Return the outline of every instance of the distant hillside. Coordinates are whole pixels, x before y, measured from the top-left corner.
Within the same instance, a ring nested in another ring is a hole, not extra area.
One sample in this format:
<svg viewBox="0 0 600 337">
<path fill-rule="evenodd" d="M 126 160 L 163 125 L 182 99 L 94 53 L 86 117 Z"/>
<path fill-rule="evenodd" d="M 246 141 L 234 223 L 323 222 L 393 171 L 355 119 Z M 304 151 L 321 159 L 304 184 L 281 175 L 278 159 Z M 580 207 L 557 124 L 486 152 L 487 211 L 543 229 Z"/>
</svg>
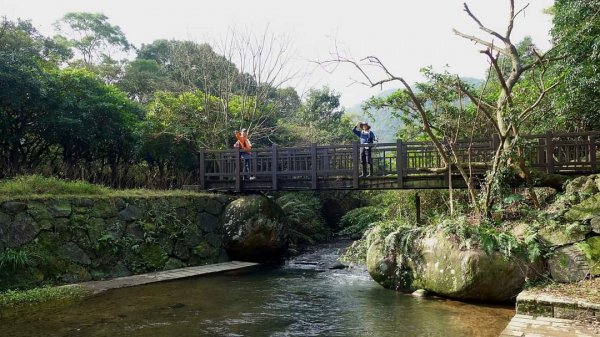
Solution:
<svg viewBox="0 0 600 337">
<path fill-rule="evenodd" d="M 402 122 L 396 118 L 393 117 L 390 109 L 382 109 L 370 110 L 370 112 L 373 117 L 368 117 L 362 110 L 362 105 L 369 99 L 367 98 L 361 102 L 350 107 L 346 107 L 346 114 L 352 117 L 353 120 L 360 121 L 365 120 L 372 126 L 372 130 L 380 142 L 394 142 L 396 139 L 396 133 L 402 126 Z M 374 97 L 384 98 L 388 96 L 399 89 L 397 87 L 383 91 Z M 474 78 L 463 78 L 464 81 L 472 85 L 476 86 L 483 83 L 483 80 Z"/>
</svg>

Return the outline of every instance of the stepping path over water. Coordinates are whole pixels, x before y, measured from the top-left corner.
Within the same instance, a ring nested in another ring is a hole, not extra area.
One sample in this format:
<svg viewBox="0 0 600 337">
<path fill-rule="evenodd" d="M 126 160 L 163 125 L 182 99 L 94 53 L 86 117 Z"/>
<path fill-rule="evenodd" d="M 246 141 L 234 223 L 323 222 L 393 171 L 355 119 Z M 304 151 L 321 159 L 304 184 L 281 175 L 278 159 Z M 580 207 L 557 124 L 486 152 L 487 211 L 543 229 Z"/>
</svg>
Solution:
<svg viewBox="0 0 600 337">
<path fill-rule="evenodd" d="M 221 263 L 170 270 L 130 276 L 111 279 L 109 280 L 84 282 L 76 285 L 86 288 L 94 293 L 98 293 L 112 289 L 122 288 L 152 283 L 179 279 L 203 275 L 243 269 L 258 266 L 258 263 L 235 261 Z"/>
</svg>

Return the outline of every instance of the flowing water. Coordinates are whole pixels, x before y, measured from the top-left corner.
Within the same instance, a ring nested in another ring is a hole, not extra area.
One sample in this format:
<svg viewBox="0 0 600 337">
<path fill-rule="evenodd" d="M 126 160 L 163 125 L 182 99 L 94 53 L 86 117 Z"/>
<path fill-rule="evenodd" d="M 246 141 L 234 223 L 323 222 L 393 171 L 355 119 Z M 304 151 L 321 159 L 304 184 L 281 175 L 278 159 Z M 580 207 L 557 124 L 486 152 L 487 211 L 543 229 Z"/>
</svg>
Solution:
<svg viewBox="0 0 600 337">
<path fill-rule="evenodd" d="M 336 257 L 339 246 L 328 245 L 296 258 L 280 268 L 208 276 L 110 291 L 69 305 L 50 305 L 23 308 L 0 317 L 0 336 L 149 336 L 173 337 L 194 336 L 443 336 L 498 336 L 515 312 L 511 307 L 478 305 L 439 299 L 421 299 L 382 288 L 363 270 L 329 270 Z"/>
</svg>

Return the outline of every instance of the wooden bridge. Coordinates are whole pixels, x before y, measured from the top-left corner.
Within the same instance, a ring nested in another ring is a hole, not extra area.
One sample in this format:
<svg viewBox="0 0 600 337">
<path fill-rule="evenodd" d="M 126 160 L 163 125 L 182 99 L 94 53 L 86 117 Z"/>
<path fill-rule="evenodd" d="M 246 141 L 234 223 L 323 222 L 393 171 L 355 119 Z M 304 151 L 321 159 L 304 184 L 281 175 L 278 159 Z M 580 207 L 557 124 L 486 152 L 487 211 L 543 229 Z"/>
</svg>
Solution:
<svg viewBox="0 0 600 337">
<path fill-rule="evenodd" d="M 408 189 L 447 188 L 451 180 L 454 187 L 464 187 L 464 181 L 457 172 L 439 172 L 443 162 L 431 142 L 399 141 L 394 143 L 329 145 L 325 146 L 281 147 L 274 145 L 270 148 L 256 148 L 252 149 L 249 170 L 245 170 L 239 149 L 223 150 L 199 150 L 199 190 L 207 190 L 241 192 L 246 191 L 291 190 L 343 190 Z M 525 156 L 529 167 L 551 173 L 571 175 L 580 175 L 598 172 L 600 165 L 598 158 L 600 147 L 600 132 L 533 135 L 522 137 L 527 143 Z M 478 163 L 471 168 L 474 178 L 482 178 L 499 144 L 500 140 L 496 137 L 459 141 L 453 146 L 461 163 Z M 370 177 L 361 177 L 360 149 L 367 146 L 372 147 L 373 171 Z"/>
</svg>

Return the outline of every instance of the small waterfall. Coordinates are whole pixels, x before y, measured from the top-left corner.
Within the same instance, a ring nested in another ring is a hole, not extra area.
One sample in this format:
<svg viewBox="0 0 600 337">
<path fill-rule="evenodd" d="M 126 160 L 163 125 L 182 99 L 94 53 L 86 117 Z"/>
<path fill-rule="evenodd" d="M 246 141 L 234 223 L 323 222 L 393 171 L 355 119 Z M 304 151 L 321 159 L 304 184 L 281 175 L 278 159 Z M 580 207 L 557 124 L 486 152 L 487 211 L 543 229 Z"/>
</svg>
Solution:
<svg viewBox="0 0 600 337">
<path fill-rule="evenodd" d="M 289 269 L 304 269 L 320 271 L 346 269 L 348 266 L 337 260 L 352 243 L 352 240 L 337 240 L 332 242 L 317 245 L 309 247 L 302 253 L 286 261 L 284 268 Z"/>
</svg>

